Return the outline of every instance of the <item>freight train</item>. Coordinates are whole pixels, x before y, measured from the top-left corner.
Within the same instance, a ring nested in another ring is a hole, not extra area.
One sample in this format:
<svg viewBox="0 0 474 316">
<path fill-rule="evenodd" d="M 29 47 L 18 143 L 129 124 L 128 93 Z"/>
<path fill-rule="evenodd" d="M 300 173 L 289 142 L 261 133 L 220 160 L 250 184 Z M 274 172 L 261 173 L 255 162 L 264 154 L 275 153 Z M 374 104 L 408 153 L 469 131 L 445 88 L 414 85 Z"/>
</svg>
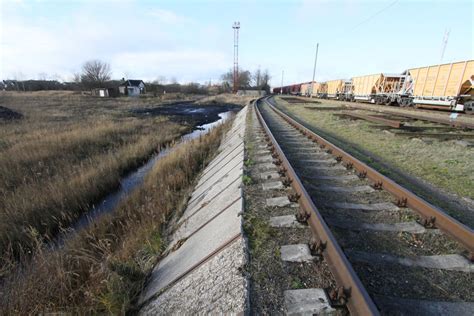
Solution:
<svg viewBox="0 0 474 316">
<path fill-rule="evenodd" d="M 348 101 L 356 101 L 387 105 L 398 105 L 402 107 L 413 106 L 423 108 L 447 109 L 457 111 L 474 112 L 474 60 L 466 61 L 409 69 L 400 74 L 391 74 L 383 73 L 354 77 L 348 80 L 339 79 L 322 82 L 306 82 L 272 89 L 274 94 L 288 94 Z"/>
</svg>

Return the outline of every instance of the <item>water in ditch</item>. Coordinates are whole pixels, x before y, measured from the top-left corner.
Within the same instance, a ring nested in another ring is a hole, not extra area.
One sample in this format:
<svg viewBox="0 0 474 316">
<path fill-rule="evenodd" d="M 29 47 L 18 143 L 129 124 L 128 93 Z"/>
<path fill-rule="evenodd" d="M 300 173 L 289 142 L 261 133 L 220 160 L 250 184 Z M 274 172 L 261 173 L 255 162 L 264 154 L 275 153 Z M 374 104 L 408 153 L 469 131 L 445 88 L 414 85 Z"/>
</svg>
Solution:
<svg viewBox="0 0 474 316">
<path fill-rule="evenodd" d="M 59 245 L 63 244 L 68 235 L 73 232 L 77 232 L 87 227 L 99 217 L 112 212 L 122 200 L 126 197 L 136 188 L 142 184 L 147 174 L 151 171 L 153 167 L 158 161 L 183 144 L 208 133 L 213 128 L 223 123 L 233 115 L 234 111 L 227 111 L 219 114 L 219 119 L 213 122 L 199 126 L 191 132 L 182 136 L 178 142 L 174 145 L 164 149 L 152 157 L 143 165 L 136 170 L 128 174 L 121 180 L 119 188 L 114 192 L 108 195 L 95 205 L 87 212 L 78 219 L 59 239 Z"/>
</svg>

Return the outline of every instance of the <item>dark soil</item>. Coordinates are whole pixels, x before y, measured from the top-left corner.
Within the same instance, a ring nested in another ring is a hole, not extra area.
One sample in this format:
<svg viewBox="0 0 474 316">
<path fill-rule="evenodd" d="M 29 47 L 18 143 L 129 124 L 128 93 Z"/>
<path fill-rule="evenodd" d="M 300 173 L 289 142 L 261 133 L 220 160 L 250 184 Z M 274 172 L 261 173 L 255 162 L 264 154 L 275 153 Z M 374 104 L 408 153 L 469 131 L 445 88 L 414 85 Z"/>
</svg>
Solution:
<svg viewBox="0 0 474 316">
<path fill-rule="evenodd" d="M 314 103 L 318 104 L 322 102 L 319 101 L 310 99 L 302 99 L 294 97 L 284 97 L 284 100 L 289 103 Z"/>
<path fill-rule="evenodd" d="M 19 119 L 23 118 L 23 115 L 8 108 L 1 106 L 0 107 L 0 120 L 12 120 Z"/>
<path fill-rule="evenodd" d="M 192 101 L 183 101 L 150 108 L 132 110 L 132 113 L 139 115 L 149 115 L 158 116 L 156 115 L 168 116 L 171 120 L 181 124 L 187 124 L 195 126 L 199 126 L 213 122 L 219 119 L 219 114 L 225 112 L 231 111 L 238 112 L 241 108 L 241 106 L 234 104 L 197 104 Z"/>
</svg>

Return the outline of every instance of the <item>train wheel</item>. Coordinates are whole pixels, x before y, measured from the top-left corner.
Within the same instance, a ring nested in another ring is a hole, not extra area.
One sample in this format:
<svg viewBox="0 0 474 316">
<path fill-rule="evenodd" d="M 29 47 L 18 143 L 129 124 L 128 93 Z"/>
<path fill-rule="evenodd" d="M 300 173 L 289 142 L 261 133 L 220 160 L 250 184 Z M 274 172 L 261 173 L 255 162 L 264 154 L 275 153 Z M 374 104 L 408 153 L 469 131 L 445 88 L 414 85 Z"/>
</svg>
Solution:
<svg viewBox="0 0 474 316">
<path fill-rule="evenodd" d="M 384 103 L 386 106 L 390 106 L 392 104 L 392 100 L 390 98 L 386 98 L 384 101 Z"/>
<path fill-rule="evenodd" d="M 401 98 L 399 101 L 400 106 L 403 107 L 408 107 L 410 102 L 411 101 L 407 98 Z"/>
<path fill-rule="evenodd" d="M 465 113 L 467 114 L 474 115 L 474 101 L 470 101 L 472 102 L 465 102 L 464 107 Z"/>
</svg>

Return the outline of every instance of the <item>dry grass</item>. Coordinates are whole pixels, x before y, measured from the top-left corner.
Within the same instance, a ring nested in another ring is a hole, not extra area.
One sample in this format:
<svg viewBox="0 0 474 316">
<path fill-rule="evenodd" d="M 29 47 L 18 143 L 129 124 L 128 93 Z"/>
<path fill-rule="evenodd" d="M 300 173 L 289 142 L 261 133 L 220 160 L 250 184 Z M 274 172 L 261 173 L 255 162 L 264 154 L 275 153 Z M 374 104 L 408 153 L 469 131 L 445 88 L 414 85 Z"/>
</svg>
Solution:
<svg viewBox="0 0 474 316">
<path fill-rule="evenodd" d="M 158 162 L 147 177 L 143 186 L 135 191 L 121 203 L 114 213 L 101 218 L 92 226 L 67 242 L 61 250 L 53 252 L 43 250 L 39 247 L 34 258 L 34 264 L 29 265 L 23 271 L 13 274 L 6 280 L 0 292 L 0 313 L 31 314 L 46 312 L 100 313 L 123 314 L 129 309 L 142 288 L 146 276 L 164 247 L 162 240 L 163 228 L 172 215 L 182 211 L 198 174 L 215 154 L 220 142 L 225 126 L 219 126 L 208 135 L 182 146 Z"/>
<path fill-rule="evenodd" d="M 67 227 L 104 195 L 117 187 L 123 174 L 141 164 L 152 154 L 184 132 L 187 128 L 171 122 L 164 118 L 139 118 L 131 116 L 129 109 L 156 105 L 156 101 L 136 99 L 98 99 L 68 92 L 42 92 L 40 93 L 0 93 L 0 104 L 25 115 L 23 120 L 0 123 L 0 250 L 2 254 L 0 258 L 0 278 L 14 267 L 17 261 L 26 257 L 37 247 L 37 243 L 51 238 L 63 227 Z"/>
<path fill-rule="evenodd" d="M 474 149 L 460 146 L 451 141 L 439 141 L 425 142 L 421 140 L 395 136 L 371 127 L 372 123 L 361 121 L 350 121 L 333 116 L 334 111 L 320 111 L 308 109 L 300 104 L 290 104 L 277 98 L 275 99 L 289 111 L 309 124 L 338 136 L 349 143 L 355 144 L 381 158 L 390 164 L 408 173 L 424 180 L 440 188 L 463 197 L 474 199 L 474 190 Z M 333 105 L 334 101 L 321 100 L 321 106 Z M 366 157 L 369 163 L 372 158 Z"/>
</svg>

